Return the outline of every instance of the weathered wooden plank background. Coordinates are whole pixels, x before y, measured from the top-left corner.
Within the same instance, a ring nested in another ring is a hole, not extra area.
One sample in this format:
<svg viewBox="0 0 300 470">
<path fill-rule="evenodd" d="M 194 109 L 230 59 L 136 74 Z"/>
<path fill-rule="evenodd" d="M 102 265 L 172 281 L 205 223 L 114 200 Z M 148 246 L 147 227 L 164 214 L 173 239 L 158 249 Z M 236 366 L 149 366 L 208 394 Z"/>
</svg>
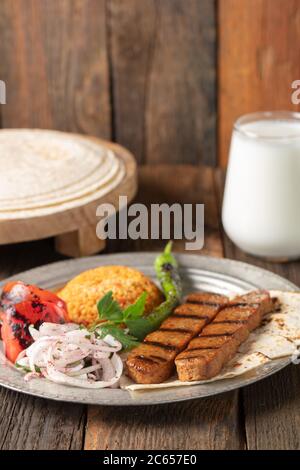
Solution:
<svg viewBox="0 0 300 470">
<path fill-rule="evenodd" d="M 2 127 L 39 127 L 81 132 L 114 139 L 129 148 L 141 163 L 205 163 L 226 165 L 232 125 L 239 115 L 257 110 L 276 109 L 300 109 L 291 103 L 291 83 L 300 77 L 297 43 L 300 31 L 300 0 L 33 0 L 0 0 L 0 78 L 7 83 L 7 104 L 0 109 Z"/>
<path fill-rule="evenodd" d="M 209 0 L 1 0 L 0 5 L 0 75 L 7 85 L 7 105 L 1 107 L 2 127 L 39 127 L 81 132 L 114 139 L 132 150 L 139 162 L 216 163 L 216 46 L 215 1 Z"/>
<path fill-rule="evenodd" d="M 0 74 L 7 86 L 7 104 L 1 107 L 2 127 L 25 127 L 56 128 L 62 130 L 86 133 L 111 138 L 111 112 L 109 66 L 107 51 L 107 32 L 105 0 L 99 0 L 2 0 L 0 4 Z"/>
<path fill-rule="evenodd" d="M 218 0 L 218 23 L 219 27 L 218 36 L 218 84 L 218 137 L 219 161 L 224 167 L 227 161 L 232 125 L 237 117 L 245 113 L 266 110 L 290 110 L 299 111 L 300 107 L 292 104 L 291 99 L 292 90 L 291 85 L 293 81 L 300 78 L 299 45 L 300 23 L 300 0 Z"/>
</svg>

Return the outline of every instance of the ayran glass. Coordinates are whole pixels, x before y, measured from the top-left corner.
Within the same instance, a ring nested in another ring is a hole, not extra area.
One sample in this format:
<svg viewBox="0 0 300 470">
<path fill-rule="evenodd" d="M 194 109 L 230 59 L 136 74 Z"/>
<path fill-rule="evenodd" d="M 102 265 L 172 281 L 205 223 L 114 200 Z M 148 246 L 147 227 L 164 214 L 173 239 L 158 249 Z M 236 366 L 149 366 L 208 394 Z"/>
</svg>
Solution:
<svg viewBox="0 0 300 470">
<path fill-rule="evenodd" d="M 300 258 L 300 113 L 278 111 L 276 112 L 262 112 L 246 115 L 238 119 L 234 125 L 231 143 L 222 212 L 222 219 L 224 228 L 228 236 L 236 245 L 247 253 L 277 261 L 286 261 L 292 259 Z"/>
</svg>

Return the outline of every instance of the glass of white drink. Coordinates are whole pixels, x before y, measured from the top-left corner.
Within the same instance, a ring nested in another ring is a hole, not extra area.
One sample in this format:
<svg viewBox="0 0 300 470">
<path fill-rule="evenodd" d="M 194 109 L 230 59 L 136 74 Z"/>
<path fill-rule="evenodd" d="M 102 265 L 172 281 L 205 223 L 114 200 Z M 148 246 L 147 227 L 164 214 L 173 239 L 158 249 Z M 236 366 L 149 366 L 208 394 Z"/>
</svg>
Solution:
<svg viewBox="0 0 300 470">
<path fill-rule="evenodd" d="M 239 248 L 251 254 L 279 261 L 300 258 L 300 113 L 280 111 L 276 112 L 262 112 L 246 115 L 237 120 L 233 130 L 223 203 L 222 218 L 224 228 L 228 236 Z"/>
</svg>

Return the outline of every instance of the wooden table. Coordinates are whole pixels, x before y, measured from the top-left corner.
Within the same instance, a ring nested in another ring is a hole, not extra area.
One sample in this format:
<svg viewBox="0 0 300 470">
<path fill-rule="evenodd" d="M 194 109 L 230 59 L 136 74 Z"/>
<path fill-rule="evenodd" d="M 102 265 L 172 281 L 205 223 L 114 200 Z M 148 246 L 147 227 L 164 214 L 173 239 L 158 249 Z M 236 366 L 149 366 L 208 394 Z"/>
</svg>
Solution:
<svg viewBox="0 0 300 470">
<path fill-rule="evenodd" d="M 16 393 L 0 388 L 0 449 L 7 449 L 173 449 L 300 449 L 300 368 L 292 365 L 276 375 L 241 390 L 231 392 L 215 397 L 168 405 L 141 407 L 118 408 L 76 405 L 52 402 Z M 199 254 L 237 259 L 261 266 L 277 273 L 300 285 L 300 262 L 282 265 L 266 263 L 246 255 L 233 246 L 223 233 L 220 223 L 220 203 L 222 196 L 223 177 L 220 171 L 205 167 L 175 166 L 160 166 L 143 167 L 140 171 L 140 190 L 137 199 L 143 202 L 183 202 L 204 203 L 206 223 L 204 248 Z M 54 250 L 52 240 L 0 247 L 0 269 L 2 278 L 29 268 L 60 259 Z M 106 251 L 160 250 L 165 242 L 143 241 L 121 241 L 109 243 Z M 175 243 L 175 249 L 183 250 L 183 242 Z"/>
</svg>

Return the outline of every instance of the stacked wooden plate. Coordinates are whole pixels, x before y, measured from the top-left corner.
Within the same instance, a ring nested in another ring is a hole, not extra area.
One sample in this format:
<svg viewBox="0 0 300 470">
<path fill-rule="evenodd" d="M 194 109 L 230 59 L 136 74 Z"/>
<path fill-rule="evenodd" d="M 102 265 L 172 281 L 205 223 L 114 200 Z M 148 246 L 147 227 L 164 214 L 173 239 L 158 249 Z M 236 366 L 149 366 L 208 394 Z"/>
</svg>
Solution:
<svg viewBox="0 0 300 470">
<path fill-rule="evenodd" d="M 129 202 L 135 194 L 137 185 L 136 176 L 136 166 L 133 156 L 125 149 L 117 145 L 94 138 L 56 131 L 44 130 L 10 129 L 0 131 L 0 244 L 11 243 L 48 237 L 56 235 L 56 248 L 62 253 L 72 256 L 92 254 L 103 248 L 104 242 L 96 237 L 96 209 L 100 203 L 112 203 L 118 207 L 118 195 L 126 195 Z"/>
</svg>

